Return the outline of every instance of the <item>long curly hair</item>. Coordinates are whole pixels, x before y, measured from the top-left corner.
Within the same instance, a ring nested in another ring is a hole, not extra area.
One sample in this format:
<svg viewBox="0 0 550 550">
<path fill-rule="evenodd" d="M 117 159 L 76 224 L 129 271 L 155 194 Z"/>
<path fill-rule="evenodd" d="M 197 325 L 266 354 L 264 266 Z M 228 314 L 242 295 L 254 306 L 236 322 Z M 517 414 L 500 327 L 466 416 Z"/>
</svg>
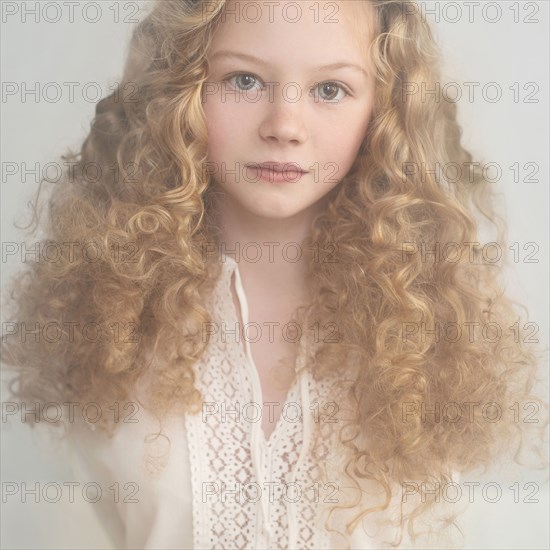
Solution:
<svg viewBox="0 0 550 550">
<path fill-rule="evenodd" d="M 504 416 L 497 422 L 488 422 L 483 405 L 492 404 L 505 411 L 513 404 L 536 403 L 542 415 L 544 406 L 532 392 L 537 380 L 538 352 L 528 341 L 529 333 L 499 281 L 503 263 L 490 260 L 479 242 L 477 213 L 495 224 L 501 249 L 506 251 L 504 227 L 494 208 L 494 194 L 480 167 L 462 144 L 455 103 L 444 96 L 409 93 L 412 85 L 435 89 L 441 78 L 439 54 L 429 26 L 411 1 L 365 0 L 374 19 L 375 35 L 367 50 L 376 70 L 376 96 L 372 118 L 355 164 L 332 193 L 326 210 L 314 220 L 304 248 L 320 251 L 309 263 L 308 280 L 314 298 L 299 314 L 300 323 L 322 320 L 323 326 L 337 327 L 338 338 L 321 340 L 308 366 L 317 378 L 341 372 L 342 390 L 355 412 L 345 428 L 355 427 L 355 437 L 340 436 L 342 445 L 350 454 L 344 470 L 349 479 L 371 481 L 382 489 L 383 501 L 359 511 L 347 532 L 366 514 L 385 510 L 400 485 L 412 479 L 432 484 L 450 479 L 452 472 L 468 472 L 491 463 L 507 448 L 519 449 L 530 425 Z M 212 179 L 204 169 L 208 136 L 200 97 L 209 72 L 205 54 L 225 8 L 226 0 L 210 1 L 208 11 L 201 0 L 165 0 L 154 3 L 150 12 L 135 29 L 122 81 L 112 94 L 98 102 L 91 129 L 80 150 L 61 156 L 69 167 L 50 193 L 41 247 L 55 246 L 61 251 L 55 262 L 40 257 L 9 283 L 10 321 L 62 327 L 64 339 L 2 337 L 2 360 L 17 372 L 10 386 L 13 395 L 25 401 L 96 403 L 105 407 L 131 400 L 146 374 L 150 380 L 144 405 L 161 419 L 173 414 L 200 412 L 203 398 L 196 388 L 194 366 L 208 346 L 201 329 L 211 319 L 204 303 L 220 272 L 219 258 L 203 251 L 219 238 L 214 225 Z M 469 415 L 453 418 L 416 414 L 420 410 L 472 402 L 482 404 Z M 112 435 L 116 425 L 107 415 L 96 424 Z M 452 180 L 436 166 L 460 167 Z M 78 328 L 92 325 L 99 337 L 91 338 Z M 425 512 L 436 503 L 429 499 L 418 507 Z M 37 196 L 33 219 L 39 223 Z"/>
</svg>

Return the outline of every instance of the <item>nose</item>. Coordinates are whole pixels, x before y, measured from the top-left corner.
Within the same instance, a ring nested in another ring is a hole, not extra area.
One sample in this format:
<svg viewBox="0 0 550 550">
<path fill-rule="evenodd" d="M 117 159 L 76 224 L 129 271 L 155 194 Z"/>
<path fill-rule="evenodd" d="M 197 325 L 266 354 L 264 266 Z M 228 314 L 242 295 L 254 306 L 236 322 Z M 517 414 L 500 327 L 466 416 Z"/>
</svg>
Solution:
<svg viewBox="0 0 550 550">
<path fill-rule="evenodd" d="M 259 129 L 260 136 L 266 141 L 282 143 L 303 143 L 307 138 L 307 132 L 303 116 L 302 108 L 303 102 L 302 91 L 298 88 L 294 86 L 286 86 L 276 91 L 266 102 L 266 112 Z"/>
</svg>

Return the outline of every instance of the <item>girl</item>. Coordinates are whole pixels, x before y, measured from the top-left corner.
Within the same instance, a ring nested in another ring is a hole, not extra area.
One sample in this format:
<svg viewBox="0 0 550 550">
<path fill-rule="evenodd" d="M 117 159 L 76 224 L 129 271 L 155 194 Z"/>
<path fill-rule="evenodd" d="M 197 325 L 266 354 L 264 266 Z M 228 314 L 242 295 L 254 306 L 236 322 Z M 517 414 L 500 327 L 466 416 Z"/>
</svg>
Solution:
<svg viewBox="0 0 550 550">
<path fill-rule="evenodd" d="M 496 221 L 486 181 L 463 146 L 454 103 L 415 92 L 422 84 L 431 90 L 440 81 L 437 52 L 429 27 L 410 1 L 280 2 L 162 0 L 136 29 L 122 85 L 98 104 L 92 128 L 79 153 L 63 157 L 76 163 L 50 198 L 46 244 L 60 247 L 59 261 L 35 263 L 13 286 L 14 321 L 59 326 L 63 337 L 51 342 L 3 338 L 3 360 L 18 370 L 12 392 L 24 402 L 64 405 L 63 421 L 85 473 L 124 490 L 117 503 L 102 502 L 101 515 L 118 548 L 375 548 L 383 545 L 439 547 L 446 541 L 432 537 L 453 523 L 459 507 L 443 505 L 439 495 L 464 474 L 491 463 L 507 447 L 516 450 L 528 426 L 508 416 L 492 423 L 486 410 L 539 401 L 531 395 L 537 364 L 535 352 L 524 344 L 523 323 L 493 339 L 482 329 L 512 327 L 519 319 L 477 241 L 475 210 Z M 452 162 L 466 168 L 452 183 L 434 168 Z"/>
</svg>

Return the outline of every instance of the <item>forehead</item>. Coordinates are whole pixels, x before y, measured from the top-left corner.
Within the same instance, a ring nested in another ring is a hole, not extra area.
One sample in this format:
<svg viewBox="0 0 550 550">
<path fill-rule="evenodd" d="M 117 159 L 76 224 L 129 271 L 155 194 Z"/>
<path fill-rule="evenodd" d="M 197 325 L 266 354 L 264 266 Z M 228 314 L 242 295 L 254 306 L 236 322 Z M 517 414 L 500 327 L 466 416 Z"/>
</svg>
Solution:
<svg viewBox="0 0 550 550">
<path fill-rule="evenodd" d="M 224 14 L 213 36 L 210 51 L 216 50 L 230 46 L 233 51 L 244 47 L 248 52 L 252 47 L 254 55 L 267 59 L 276 55 L 290 62 L 302 57 L 313 58 L 318 61 L 326 56 L 343 55 L 357 62 L 363 59 L 368 45 L 373 37 L 373 18 L 369 0 L 311 0 L 268 2 L 253 0 L 228 0 L 225 7 Z"/>
</svg>

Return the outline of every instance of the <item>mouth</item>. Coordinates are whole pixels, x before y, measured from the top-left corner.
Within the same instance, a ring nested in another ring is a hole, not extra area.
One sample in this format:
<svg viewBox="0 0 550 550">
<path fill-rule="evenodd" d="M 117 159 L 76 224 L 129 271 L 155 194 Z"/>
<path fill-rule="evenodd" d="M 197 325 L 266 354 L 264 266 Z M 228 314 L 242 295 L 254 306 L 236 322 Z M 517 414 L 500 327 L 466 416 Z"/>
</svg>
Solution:
<svg viewBox="0 0 550 550">
<path fill-rule="evenodd" d="M 262 170 L 268 170 L 276 173 L 280 173 L 303 174 L 308 173 L 308 171 L 301 168 L 299 163 L 291 161 L 284 162 L 268 161 L 267 162 L 257 163 L 250 163 L 246 165 L 247 167 L 254 168 Z"/>
<path fill-rule="evenodd" d="M 245 166 L 256 175 L 257 180 L 262 180 L 271 183 L 277 183 L 296 182 L 309 171 L 302 170 L 298 163 L 290 162 L 283 163 L 279 162 L 265 162 L 263 163 L 250 163 Z"/>
</svg>

